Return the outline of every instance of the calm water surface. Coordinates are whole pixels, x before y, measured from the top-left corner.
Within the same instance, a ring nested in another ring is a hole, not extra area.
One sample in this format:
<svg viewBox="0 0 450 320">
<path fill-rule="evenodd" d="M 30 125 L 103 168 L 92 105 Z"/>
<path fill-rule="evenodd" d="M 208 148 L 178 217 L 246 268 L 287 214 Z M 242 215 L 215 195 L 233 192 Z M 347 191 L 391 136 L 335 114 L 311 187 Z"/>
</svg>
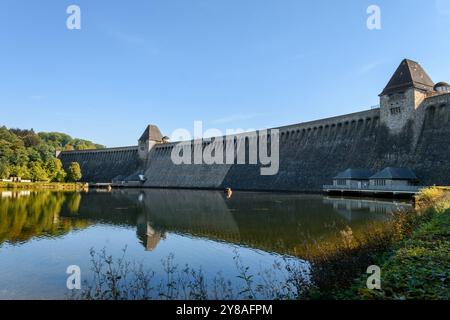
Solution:
<svg viewBox="0 0 450 320">
<path fill-rule="evenodd" d="M 309 195 L 235 192 L 230 200 L 221 192 L 210 191 L 122 189 L 111 192 L 67 193 L 58 192 L 0 191 L 0 299 L 40 299 L 65 298 L 68 292 L 66 285 L 66 268 L 70 265 L 80 265 L 83 281 L 91 277 L 89 249 L 93 248 L 98 251 L 104 248 L 110 254 L 117 257 L 126 246 L 126 258 L 140 262 L 155 271 L 157 276 L 163 276 L 161 261 L 173 253 L 176 263 L 202 269 L 208 277 L 220 273 L 232 281 L 238 281 L 234 257 L 238 254 L 245 265 L 249 266 L 253 272 L 269 269 L 284 256 L 308 269 L 308 262 L 302 259 L 306 252 L 322 241 L 334 241 L 348 225 L 356 233 L 363 232 L 375 224 L 385 222 L 393 210 L 410 206 L 410 203 L 363 199 L 330 198 L 318 195 Z"/>
</svg>

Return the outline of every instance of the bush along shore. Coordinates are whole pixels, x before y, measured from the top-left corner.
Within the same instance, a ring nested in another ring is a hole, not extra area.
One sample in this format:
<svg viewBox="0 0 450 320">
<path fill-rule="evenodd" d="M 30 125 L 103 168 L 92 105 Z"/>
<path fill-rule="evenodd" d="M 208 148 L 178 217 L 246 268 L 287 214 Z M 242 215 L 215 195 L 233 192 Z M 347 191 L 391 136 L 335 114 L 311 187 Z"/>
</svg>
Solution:
<svg viewBox="0 0 450 320">
<path fill-rule="evenodd" d="M 68 183 L 58 182 L 0 182 L 0 189 L 25 190 L 23 189 L 30 190 L 55 190 L 78 191 L 86 190 L 87 186 L 82 183 L 72 183 L 66 182 Z"/>
<path fill-rule="evenodd" d="M 449 251 L 450 237 L 450 193 L 448 188 L 439 188 L 433 187 L 421 191 L 415 198 L 416 210 L 394 212 L 392 219 L 382 227 L 369 232 L 360 238 L 353 237 L 350 230 L 342 232 L 344 242 L 331 248 L 324 248 L 322 254 L 312 257 L 314 286 L 307 293 L 307 298 L 331 299 L 450 299 L 450 275 L 449 270 L 450 260 Z M 369 276 L 366 272 L 369 265 L 375 265 L 381 268 L 380 289 L 368 289 L 366 283 Z"/>
<path fill-rule="evenodd" d="M 355 235 L 350 228 L 341 231 L 341 239 L 332 243 L 318 244 L 312 247 L 307 258 L 311 267 L 305 270 L 304 265 L 283 261 L 275 264 L 272 270 L 263 270 L 257 274 L 251 274 L 239 256 L 235 257 L 238 279 L 242 285 L 232 285 L 230 279 L 223 278 L 220 274 L 212 279 L 207 279 L 201 269 L 195 270 L 187 266 L 181 268 L 175 264 L 173 255 L 162 261 L 166 275 L 162 275 L 162 281 L 155 281 L 155 273 L 138 263 L 126 261 L 125 255 L 116 259 L 106 254 L 104 249 L 99 253 L 91 250 L 93 278 L 92 282 L 85 282 L 81 291 L 69 298 L 83 299 L 262 299 L 449 299 L 449 271 L 450 191 L 443 188 L 429 188 L 421 191 L 416 197 L 416 210 L 395 212 L 389 221 L 375 225 L 362 235 Z M 381 268 L 381 289 L 367 289 L 366 282 L 368 278 L 367 267 L 375 264 Z"/>
</svg>

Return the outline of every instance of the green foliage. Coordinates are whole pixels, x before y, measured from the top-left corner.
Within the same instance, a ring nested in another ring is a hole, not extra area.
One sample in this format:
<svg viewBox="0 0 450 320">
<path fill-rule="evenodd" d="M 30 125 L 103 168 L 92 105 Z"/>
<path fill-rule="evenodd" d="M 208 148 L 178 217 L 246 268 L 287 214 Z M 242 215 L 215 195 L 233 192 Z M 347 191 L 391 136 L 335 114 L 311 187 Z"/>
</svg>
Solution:
<svg viewBox="0 0 450 320">
<path fill-rule="evenodd" d="M 35 191 L 46 190 L 44 191 L 50 190 L 55 191 L 53 190 L 60 191 L 81 191 L 85 190 L 83 183 L 76 183 L 54 182 L 0 182 L 0 189 L 17 190 L 27 190 L 27 191 L 31 190 Z"/>
<path fill-rule="evenodd" d="M 51 158 L 53 159 L 49 159 L 46 163 L 46 167 L 47 171 L 51 173 L 50 180 L 53 182 L 64 182 L 65 180 L 66 175 L 67 175 L 63 168 L 62 163 L 59 159 L 55 158 Z"/>
<path fill-rule="evenodd" d="M 422 299 L 433 300 L 437 299 L 450 300 L 450 272 L 448 267 L 450 263 L 450 257 L 448 250 L 450 239 L 450 192 L 433 188 L 429 188 L 424 190 L 416 196 L 417 210 L 400 219 L 395 219 L 392 225 L 395 237 L 390 238 L 394 241 L 382 251 L 372 251 L 373 257 L 369 264 L 375 264 L 380 266 L 382 271 L 381 290 L 368 290 L 365 284 L 367 277 L 362 267 L 358 277 L 346 291 L 339 288 L 327 292 L 327 297 L 335 299 Z M 320 291 L 320 296 L 324 297 L 324 292 Z M 403 225 L 400 229 L 397 224 Z M 353 259 L 357 260 L 358 255 Z M 400 238 L 399 233 L 403 234 Z"/>
<path fill-rule="evenodd" d="M 67 177 L 68 181 L 75 182 L 81 180 L 82 176 L 80 165 L 76 162 L 72 162 L 69 167 L 68 170 Z"/>
<path fill-rule="evenodd" d="M 66 178 L 66 173 L 63 168 L 61 163 L 56 157 L 56 151 L 67 150 L 80 150 L 104 148 L 105 147 L 87 140 L 73 138 L 67 134 L 55 132 L 43 132 L 37 133 L 32 129 L 28 130 L 18 129 L 9 129 L 4 126 L 0 128 L 0 179 L 6 179 L 12 176 L 38 181 L 64 182 Z"/>
<path fill-rule="evenodd" d="M 96 144 L 90 141 L 81 139 L 73 138 L 67 134 L 55 132 L 46 133 L 42 132 L 38 134 L 40 139 L 46 143 L 47 145 L 51 146 L 56 150 L 80 150 L 93 149 L 97 149 L 106 148 L 102 145 Z"/>
<path fill-rule="evenodd" d="M 49 178 L 47 172 L 43 166 L 42 163 L 36 161 L 31 163 L 30 168 L 31 179 L 34 181 L 38 181 L 47 182 L 49 181 Z"/>
<path fill-rule="evenodd" d="M 3 160 L 1 161 L 0 162 L 0 179 L 8 178 L 9 177 L 11 173 L 10 169 L 11 169 L 7 161 Z"/>
</svg>

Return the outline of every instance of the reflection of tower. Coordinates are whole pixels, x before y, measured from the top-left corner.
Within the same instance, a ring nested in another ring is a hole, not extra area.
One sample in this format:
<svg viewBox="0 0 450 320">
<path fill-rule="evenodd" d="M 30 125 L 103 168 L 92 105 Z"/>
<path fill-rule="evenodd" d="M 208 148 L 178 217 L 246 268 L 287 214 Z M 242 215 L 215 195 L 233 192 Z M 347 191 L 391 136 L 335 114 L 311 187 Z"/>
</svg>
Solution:
<svg viewBox="0 0 450 320">
<path fill-rule="evenodd" d="M 144 245 L 145 245 L 146 251 L 153 251 L 157 246 L 162 237 L 162 236 L 161 232 L 154 230 L 150 224 L 151 223 L 147 223 L 147 230 Z"/>
<path fill-rule="evenodd" d="M 137 236 L 141 241 L 146 251 L 153 251 L 157 246 L 161 239 L 164 238 L 164 233 L 153 228 L 150 221 L 147 218 L 145 213 L 138 216 L 137 221 Z"/>
</svg>

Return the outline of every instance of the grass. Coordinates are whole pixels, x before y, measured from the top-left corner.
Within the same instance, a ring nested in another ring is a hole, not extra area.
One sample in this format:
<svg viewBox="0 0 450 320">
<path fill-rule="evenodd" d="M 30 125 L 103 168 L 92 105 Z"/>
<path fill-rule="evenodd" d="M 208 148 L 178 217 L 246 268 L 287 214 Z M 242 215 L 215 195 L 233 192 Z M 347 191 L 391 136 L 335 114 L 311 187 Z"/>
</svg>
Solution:
<svg viewBox="0 0 450 320">
<path fill-rule="evenodd" d="M 340 291 L 334 291 L 334 297 L 338 299 L 407 299 L 446 300 L 450 299 L 450 257 L 449 252 L 450 236 L 450 193 L 440 188 L 432 188 L 424 190 L 417 195 L 416 202 L 418 207 L 415 215 L 416 227 L 406 236 L 387 250 L 375 255 L 373 262 L 381 267 L 381 290 L 370 290 L 366 288 L 365 283 L 368 275 L 362 275 L 352 283 L 349 289 Z"/>
<path fill-rule="evenodd" d="M 0 182 L 0 189 L 13 189 L 13 190 L 17 189 L 38 190 L 44 189 L 47 190 L 69 190 L 73 191 L 74 190 L 78 191 L 83 189 L 83 183 L 68 183 L 46 182 Z"/>
</svg>

